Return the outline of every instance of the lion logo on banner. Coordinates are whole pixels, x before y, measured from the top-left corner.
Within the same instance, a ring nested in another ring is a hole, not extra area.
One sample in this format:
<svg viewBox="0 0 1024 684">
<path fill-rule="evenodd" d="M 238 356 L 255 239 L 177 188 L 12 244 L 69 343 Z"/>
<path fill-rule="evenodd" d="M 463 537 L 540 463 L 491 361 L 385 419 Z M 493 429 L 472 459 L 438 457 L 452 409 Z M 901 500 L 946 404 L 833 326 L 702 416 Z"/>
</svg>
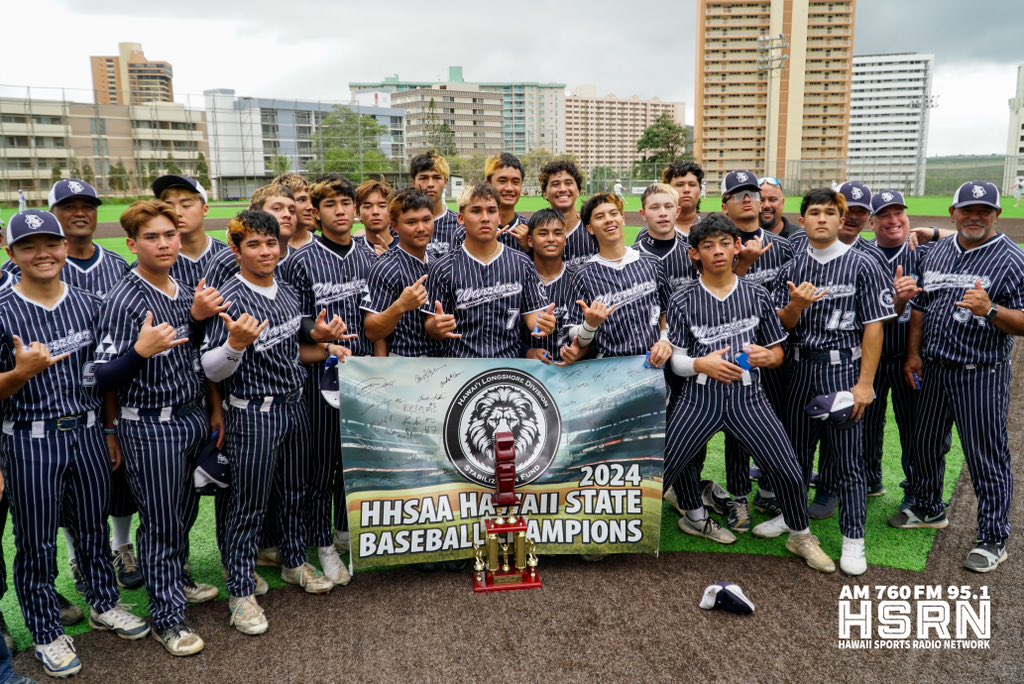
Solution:
<svg viewBox="0 0 1024 684">
<path fill-rule="evenodd" d="M 502 432 L 511 432 L 515 438 L 515 449 L 518 454 L 526 454 L 533 450 L 540 431 L 534 406 L 527 396 L 512 386 L 499 386 L 493 388 L 477 401 L 472 411 L 465 437 L 465 442 L 474 458 L 492 464 L 494 460 L 493 444 L 495 434 Z"/>
</svg>

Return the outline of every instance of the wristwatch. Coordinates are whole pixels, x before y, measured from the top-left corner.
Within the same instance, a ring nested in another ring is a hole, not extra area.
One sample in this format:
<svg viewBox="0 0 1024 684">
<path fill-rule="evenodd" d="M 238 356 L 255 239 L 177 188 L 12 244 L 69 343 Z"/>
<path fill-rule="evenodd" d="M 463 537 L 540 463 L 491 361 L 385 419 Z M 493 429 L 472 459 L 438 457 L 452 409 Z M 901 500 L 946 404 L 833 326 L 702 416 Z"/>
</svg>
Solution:
<svg viewBox="0 0 1024 684">
<path fill-rule="evenodd" d="M 990 321 L 996 318 L 998 314 L 998 307 L 994 304 L 990 309 L 985 316 L 986 320 Z"/>
</svg>

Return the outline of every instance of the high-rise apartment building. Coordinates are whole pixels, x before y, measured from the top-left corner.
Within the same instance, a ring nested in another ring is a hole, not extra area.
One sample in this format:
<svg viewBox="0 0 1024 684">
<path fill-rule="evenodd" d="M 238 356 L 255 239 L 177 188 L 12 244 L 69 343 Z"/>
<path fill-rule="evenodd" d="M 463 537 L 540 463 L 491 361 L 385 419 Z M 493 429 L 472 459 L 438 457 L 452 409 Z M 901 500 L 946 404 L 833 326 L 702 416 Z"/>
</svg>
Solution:
<svg viewBox="0 0 1024 684">
<path fill-rule="evenodd" d="M 148 60 L 144 55 L 141 44 L 125 42 L 119 44 L 119 56 L 90 56 L 94 96 L 97 104 L 142 104 L 150 102 L 173 102 L 173 71 L 169 62 Z"/>
<path fill-rule="evenodd" d="M 793 193 L 846 176 L 856 0 L 698 0 L 695 121 L 695 158 L 705 167 L 709 188 L 715 188 L 728 170 L 741 168 L 788 180 L 786 190 Z"/>
<path fill-rule="evenodd" d="M 1017 178 L 1024 175 L 1024 64 L 1020 64 L 1017 70 L 1015 96 L 1008 101 L 1009 109 L 1009 121 L 1004 169 L 1003 190 L 1012 196 Z"/>
<path fill-rule="evenodd" d="M 594 85 L 578 86 L 573 93 L 565 98 L 566 117 L 566 153 L 577 157 L 582 168 L 588 171 L 600 166 L 607 167 L 620 174 L 629 175 L 634 163 L 643 157 L 636 151 L 636 145 L 644 130 L 664 113 L 681 126 L 685 126 L 685 103 L 657 99 L 623 98 L 610 94 L 598 98 Z"/>
<path fill-rule="evenodd" d="M 515 82 L 465 82 L 462 66 L 449 66 L 447 80 L 425 81 L 410 81 L 400 79 L 397 75 L 388 77 L 378 82 L 356 82 L 348 84 L 353 97 L 368 93 L 398 93 L 419 88 L 442 88 L 450 90 L 477 90 L 500 94 L 502 121 L 502 149 L 513 154 L 523 154 L 533 149 L 543 148 L 558 154 L 565 153 L 565 83 Z"/>
<path fill-rule="evenodd" d="M 503 151 L 503 108 L 501 94 L 483 90 L 471 83 L 461 87 L 447 86 L 414 88 L 390 94 L 392 107 L 405 110 L 407 155 L 411 157 L 437 145 L 438 130 L 445 125 L 451 133 L 456 152 L 461 156 L 488 155 Z"/>
<path fill-rule="evenodd" d="M 934 55 L 909 53 L 854 56 L 847 178 L 865 182 L 872 190 L 893 189 L 912 195 L 924 195 L 927 137 Z"/>
</svg>

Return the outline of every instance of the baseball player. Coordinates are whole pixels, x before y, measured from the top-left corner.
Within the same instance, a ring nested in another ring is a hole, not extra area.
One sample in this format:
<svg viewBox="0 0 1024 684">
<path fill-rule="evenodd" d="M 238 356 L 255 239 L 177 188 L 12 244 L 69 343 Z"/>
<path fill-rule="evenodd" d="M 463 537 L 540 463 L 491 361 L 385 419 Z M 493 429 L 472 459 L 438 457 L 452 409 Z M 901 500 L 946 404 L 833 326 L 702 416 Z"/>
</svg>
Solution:
<svg viewBox="0 0 1024 684">
<path fill-rule="evenodd" d="M 499 195 L 499 240 L 507 246 L 526 252 L 528 248 L 528 236 L 529 232 L 526 219 L 516 212 L 516 207 L 522 195 L 525 170 L 520 160 L 514 155 L 507 153 L 501 153 L 487 159 L 485 166 L 485 179 Z"/>
<path fill-rule="evenodd" d="M 640 252 L 650 254 L 656 257 L 662 262 L 671 292 L 681 289 L 694 280 L 696 273 L 693 261 L 690 257 L 689 244 L 686 239 L 677 229 L 675 218 L 678 213 L 678 193 L 672 186 L 662 183 L 656 183 L 647 187 L 641 196 L 642 207 L 640 213 L 646 225 L 646 236 L 637 239 L 635 246 Z"/>
<path fill-rule="evenodd" d="M 82 669 L 71 639 L 64 634 L 53 581 L 58 571 L 54 541 L 63 514 L 83 571 L 92 627 L 99 630 L 109 630 L 126 639 L 138 639 L 147 635 L 150 627 L 121 606 L 108 550 L 107 506 L 109 501 L 111 460 L 97 416 L 101 402 L 91 370 L 94 346 L 93 326 L 99 299 L 60 280 L 68 249 L 59 220 L 51 213 L 31 209 L 12 218 L 8 231 L 7 254 L 19 269 L 20 281 L 0 294 L 0 449 L 5 487 L 13 519 L 16 549 L 15 586 L 27 626 L 35 643 L 35 654 L 48 675 L 63 677 Z"/>
<path fill-rule="evenodd" d="M 231 253 L 226 244 L 207 235 L 204 222 L 209 210 L 206 190 L 197 180 L 177 175 L 165 175 L 156 179 L 152 186 L 154 197 L 171 205 L 178 215 L 178 227 L 181 250 L 171 270 L 171 276 L 190 290 L 194 290 L 206 273 L 215 256 L 222 252 Z"/>
<path fill-rule="evenodd" d="M 784 423 L 802 468 L 805 485 L 809 482 L 817 443 L 824 435 L 821 472 L 823 480 L 836 483 L 840 508 L 840 529 L 844 538 L 839 567 L 848 575 L 862 575 L 867 569 L 864 541 L 866 513 L 866 476 L 863 458 L 863 412 L 874 399 L 873 383 L 882 346 L 883 322 L 895 316 L 890 280 L 864 255 L 837 239 L 846 209 L 844 195 L 828 189 L 818 189 L 803 196 L 800 223 L 808 235 L 809 247 L 780 270 L 773 295 L 780 319 L 791 337 L 790 382 Z M 852 392 L 854 403 L 852 413 L 853 425 L 846 430 L 810 417 L 803 408 L 815 397 L 842 391 Z"/>
<path fill-rule="evenodd" d="M 785 207 L 785 194 L 782 187 L 781 181 L 777 178 L 769 176 L 762 176 L 759 180 L 759 187 L 762 199 L 760 217 L 759 221 L 762 229 L 788 239 L 798 230 L 798 226 L 792 225 L 784 215 Z"/>
<path fill-rule="evenodd" d="M 913 300 L 904 373 L 908 384 L 920 385 L 909 491 L 914 504 L 892 517 L 889 524 L 901 528 L 945 528 L 948 524 L 942 497 L 948 432 L 955 421 L 978 500 L 977 544 L 964 561 L 968 570 L 990 572 L 1006 559 L 1006 542 L 1010 533 L 1009 512 L 1014 488 L 1007 430 L 1011 373 L 1009 359 L 1014 337 L 1024 333 L 1024 253 L 1013 241 L 995 230 L 1001 208 L 998 187 L 987 181 L 969 181 L 958 187 L 949 210 L 958 236 L 939 241 L 922 257 L 919 266 L 922 292 Z"/>
<path fill-rule="evenodd" d="M 0 633 L 8 649 L 7 661 L 15 649 L 15 643 L 2 613 L 0 613 Z M 2 547 L 0 547 L 0 599 L 6 594 L 8 587 L 8 581 L 6 561 L 4 557 Z M 6 526 L 9 511 L 8 498 L 2 495 L 2 488 L 0 488 L 0 537 L 2 537 Z M 6 271 L 0 270 L 0 295 L 15 283 L 15 277 Z M 4 233 L 0 230 L 0 248 L 4 247 Z"/>
<path fill-rule="evenodd" d="M 678 234 L 685 238 L 695 224 L 701 220 L 699 209 L 701 194 L 700 188 L 704 178 L 703 168 L 699 164 L 689 161 L 678 161 L 669 164 L 661 173 L 661 183 L 671 186 L 677 193 L 677 206 L 678 210 L 675 222 L 675 229 Z M 645 227 L 640 232 L 637 237 L 637 243 L 646 238 L 649 230 Z"/>
<path fill-rule="evenodd" d="M 228 231 L 232 249 L 238 258 L 241 273 L 220 291 L 231 307 L 207 327 L 201 362 L 208 380 L 224 384 L 228 404 L 225 449 L 231 464 L 231 491 L 227 525 L 228 581 L 230 623 L 244 634 L 262 634 L 269 626 L 256 598 L 255 569 L 259 534 L 272 489 L 280 502 L 282 579 L 311 593 L 327 593 L 335 585 L 306 562 L 305 497 L 309 421 L 302 390 L 307 372 L 298 361 L 324 360 L 329 352 L 341 356 L 348 350 L 332 345 L 299 345 L 299 333 L 303 319 L 299 297 L 289 285 L 278 281 L 274 274 L 283 249 L 278 222 L 267 212 L 247 210 L 230 221 Z"/>
<path fill-rule="evenodd" d="M 374 347 L 365 336 L 360 305 L 366 292 L 369 271 L 378 257 L 371 249 L 357 246 L 352 231 L 356 207 L 356 189 L 349 181 L 339 175 L 329 175 L 317 180 L 311 188 L 311 197 L 322 232 L 313 244 L 292 256 L 283 268 L 287 280 L 298 293 L 302 315 L 302 336 L 308 341 L 322 344 L 346 342 L 353 355 L 370 356 Z M 332 482 L 339 493 L 334 519 L 337 531 L 347 531 L 347 520 L 341 476 L 340 423 L 338 412 L 322 398 L 319 387 L 324 368 L 322 362 L 311 365 L 307 396 L 313 433 L 316 437 L 311 459 L 305 508 L 307 533 L 312 544 L 318 548 L 319 560 L 325 576 L 337 585 L 347 585 L 351 577 L 339 556 L 332 539 Z"/>
<path fill-rule="evenodd" d="M 429 300 L 434 302 L 434 310 L 424 324 L 427 334 L 444 344 L 442 355 L 454 358 L 519 358 L 521 342 L 518 326 L 523 325 L 536 336 L 547 336 L 554 332 L 556 321 L 533 264 L 525 254 L 505 246 L 498 241 L 498 195 L 490 185 L 469 184 L 459 198 L 458 222 L 466 228 L 466 242 L 443 258 L 430 264 L 427 285 Z"/>
<path fill-rule="evenodd" d="M 527 248 L 532 255 L 535 268 L 550 305 L 555 305 L 551 312 L 556 319 L 555 334 L 542 337 L 524 335 L 525 356 L 549 364 L 556 362 L 575 362 L 581 352 L 578 346 L 570 352 L 566 320 L 569 310 L 577 306 L 572 298 L 572 280 L 577 268 L 564 262 L 564 251 L 566 242 L 564 217 L 558 212 L 549 208 L 534 213 L 529 220 Z M 561 357 L 563 348 L 567 353 L 566 358 Z"/>
<path fill-rule="evenodd" d="M 666 484 L 681 479 L 684 484 L 680 505 L 686 510 L 677 523 L 685 533 L 728 544 L 737 539 L 730 531 L 721 528 L 703 507 L 694 462 L 702 458 L 707 441 L 719 430 L 734 435 L 756 460 L 774 484 L 784 514 L 754 529 L 759 536 L 773 537 L 792 529 L 786 547 L 817 571 L 835 572 L 835 565 L 821 549 L 816 538 L 811 535 L 806 510 L 806 490 L 796 458 L 783 427 L 759 385 L 760 369 L 780 366 L 785 358 L 781 343 L 786 337 L 767 291 L 737 277 L 732 271 L 740 234 L 728 217 L 716 213 L 701 222 L 689 233 L 694 245 L 691 249 L 700 271 L 699 281 L 672 293 L 667 311 L 669 339 L 673 347 L 671 371 L 681 377 L 680 397 L 669 413 L 666 437 Z M 738 365 L 739 357 L 746 355 L 745 367 Z"/>
<path fill-rule="evenodd" d="M 297 250 L 311 243 L 318 226 L 315 219 L 310 194 L 310 183 L 304 176 L 294 173 L 285 173 L 272 180 L 271 184 L 283 185 L 292 192 L 295 202 L 294 231 L 291 235 L 288 242 L 289 251 Z"/>
<path fill-rule="evenodd" d="M 565 261 L 577 267 L 598 252 L 598 245 L 593 235 L 588 232 L 577 208 L 578 201 L 582 186 L 582 175 L 574 162 L 568 160 L 560 159 L 546 163 L 541 169 L 539 179 L 543 197 L 553 209 L 563 214 L 567 229 L 565 255 Z"/>
<path fill-rule="evenodd" d="M 208 387 L 199 367 L 198 347 L 200 323 L 226 308 L 212 291 L 196 299 L 187 287 L 169 276 L 180 250 L 177 224 L 181 217 L 169 203 L 143 201 L 133 204 L 119 219 L 127 235 L 129 248 L 137 257 L 137 264 L 104 299 L 94 328 L 98 342 L 95 373 L 99 390 L 116 391 L 120 410 L 117 431 L 129 484 L 140 511 L 139 546 L 141 566 L 148 590 L 154 637 L 174 656 L 188 656 L 203 650 L 204 642 L 185 621 L 185 602 L 200 603 L 217 598 L 216 587 L 196 584 L 182 569 L 187 557 L 187 510 L 198 507 L 191 482 L 195 459 L 211 433 L 204 401 Z M 220 405 L 210 406 L 222 426 Z"/>
<path fill-rule="evenodd" d="M 459 225 L 456 213 L 447 208 L 444 201 L 444 193 L 450 177 L 450 170 L 447 160 L 437 152 L 432 150 L 412 158 L 410 165 L 410 174 L 413 180 L 413 187 L 430 197 L 434 203 L 434 233 L 427 251 L 432 259 L 438 259 L 448 253 L 458 243 Z"/>
<path fill-rule="evenodd" d="M 386 346 L 377 348 L 375 353 L 406 357 L 435 356 L 440 354 L 441 344 L 426 335 L 424 322 L 431 312 L 425 284 L 429 270 L 428 248 L 434 227 L 433 218 L 434 201 L 413 187 L 395 193 L 389 204 L 390 224 L 398 234 L 399 245 L 386 253 L 371 266 L 367 279 L 367 290 L 361 304 L 364 315 L 364 328 L 367 339 L 376 344 L 384 342 Z"/>
<path fill-rule="evenodd" d="M 397 244 L 397 236 L 391 228 L 388 210 L 389 200 L 393 192 L 392 187 L 382 180 L 370 180 L 362 182 L 355 190 L 356 209 L 364 229 L 364 235 L 356 239 L 356 245 L 371 252 L 373 256 L 381 255 Z"/>
</svg>

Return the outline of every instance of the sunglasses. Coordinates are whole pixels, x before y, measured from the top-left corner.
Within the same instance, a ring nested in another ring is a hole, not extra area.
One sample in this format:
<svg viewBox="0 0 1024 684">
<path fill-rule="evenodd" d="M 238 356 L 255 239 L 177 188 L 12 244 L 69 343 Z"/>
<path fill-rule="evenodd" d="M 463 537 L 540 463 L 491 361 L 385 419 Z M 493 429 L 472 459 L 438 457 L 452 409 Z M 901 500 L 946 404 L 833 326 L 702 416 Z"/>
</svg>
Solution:
<svg viewBox="0 0 1024 684">
<path fill-rule="evenodd" d="M 781 181 L 774 177 L 770 177 L 766 176 L 761 178 L 759 182 L 759 186 L 766 184 L 774 186 L 781 189 Z"/>
</svg>

